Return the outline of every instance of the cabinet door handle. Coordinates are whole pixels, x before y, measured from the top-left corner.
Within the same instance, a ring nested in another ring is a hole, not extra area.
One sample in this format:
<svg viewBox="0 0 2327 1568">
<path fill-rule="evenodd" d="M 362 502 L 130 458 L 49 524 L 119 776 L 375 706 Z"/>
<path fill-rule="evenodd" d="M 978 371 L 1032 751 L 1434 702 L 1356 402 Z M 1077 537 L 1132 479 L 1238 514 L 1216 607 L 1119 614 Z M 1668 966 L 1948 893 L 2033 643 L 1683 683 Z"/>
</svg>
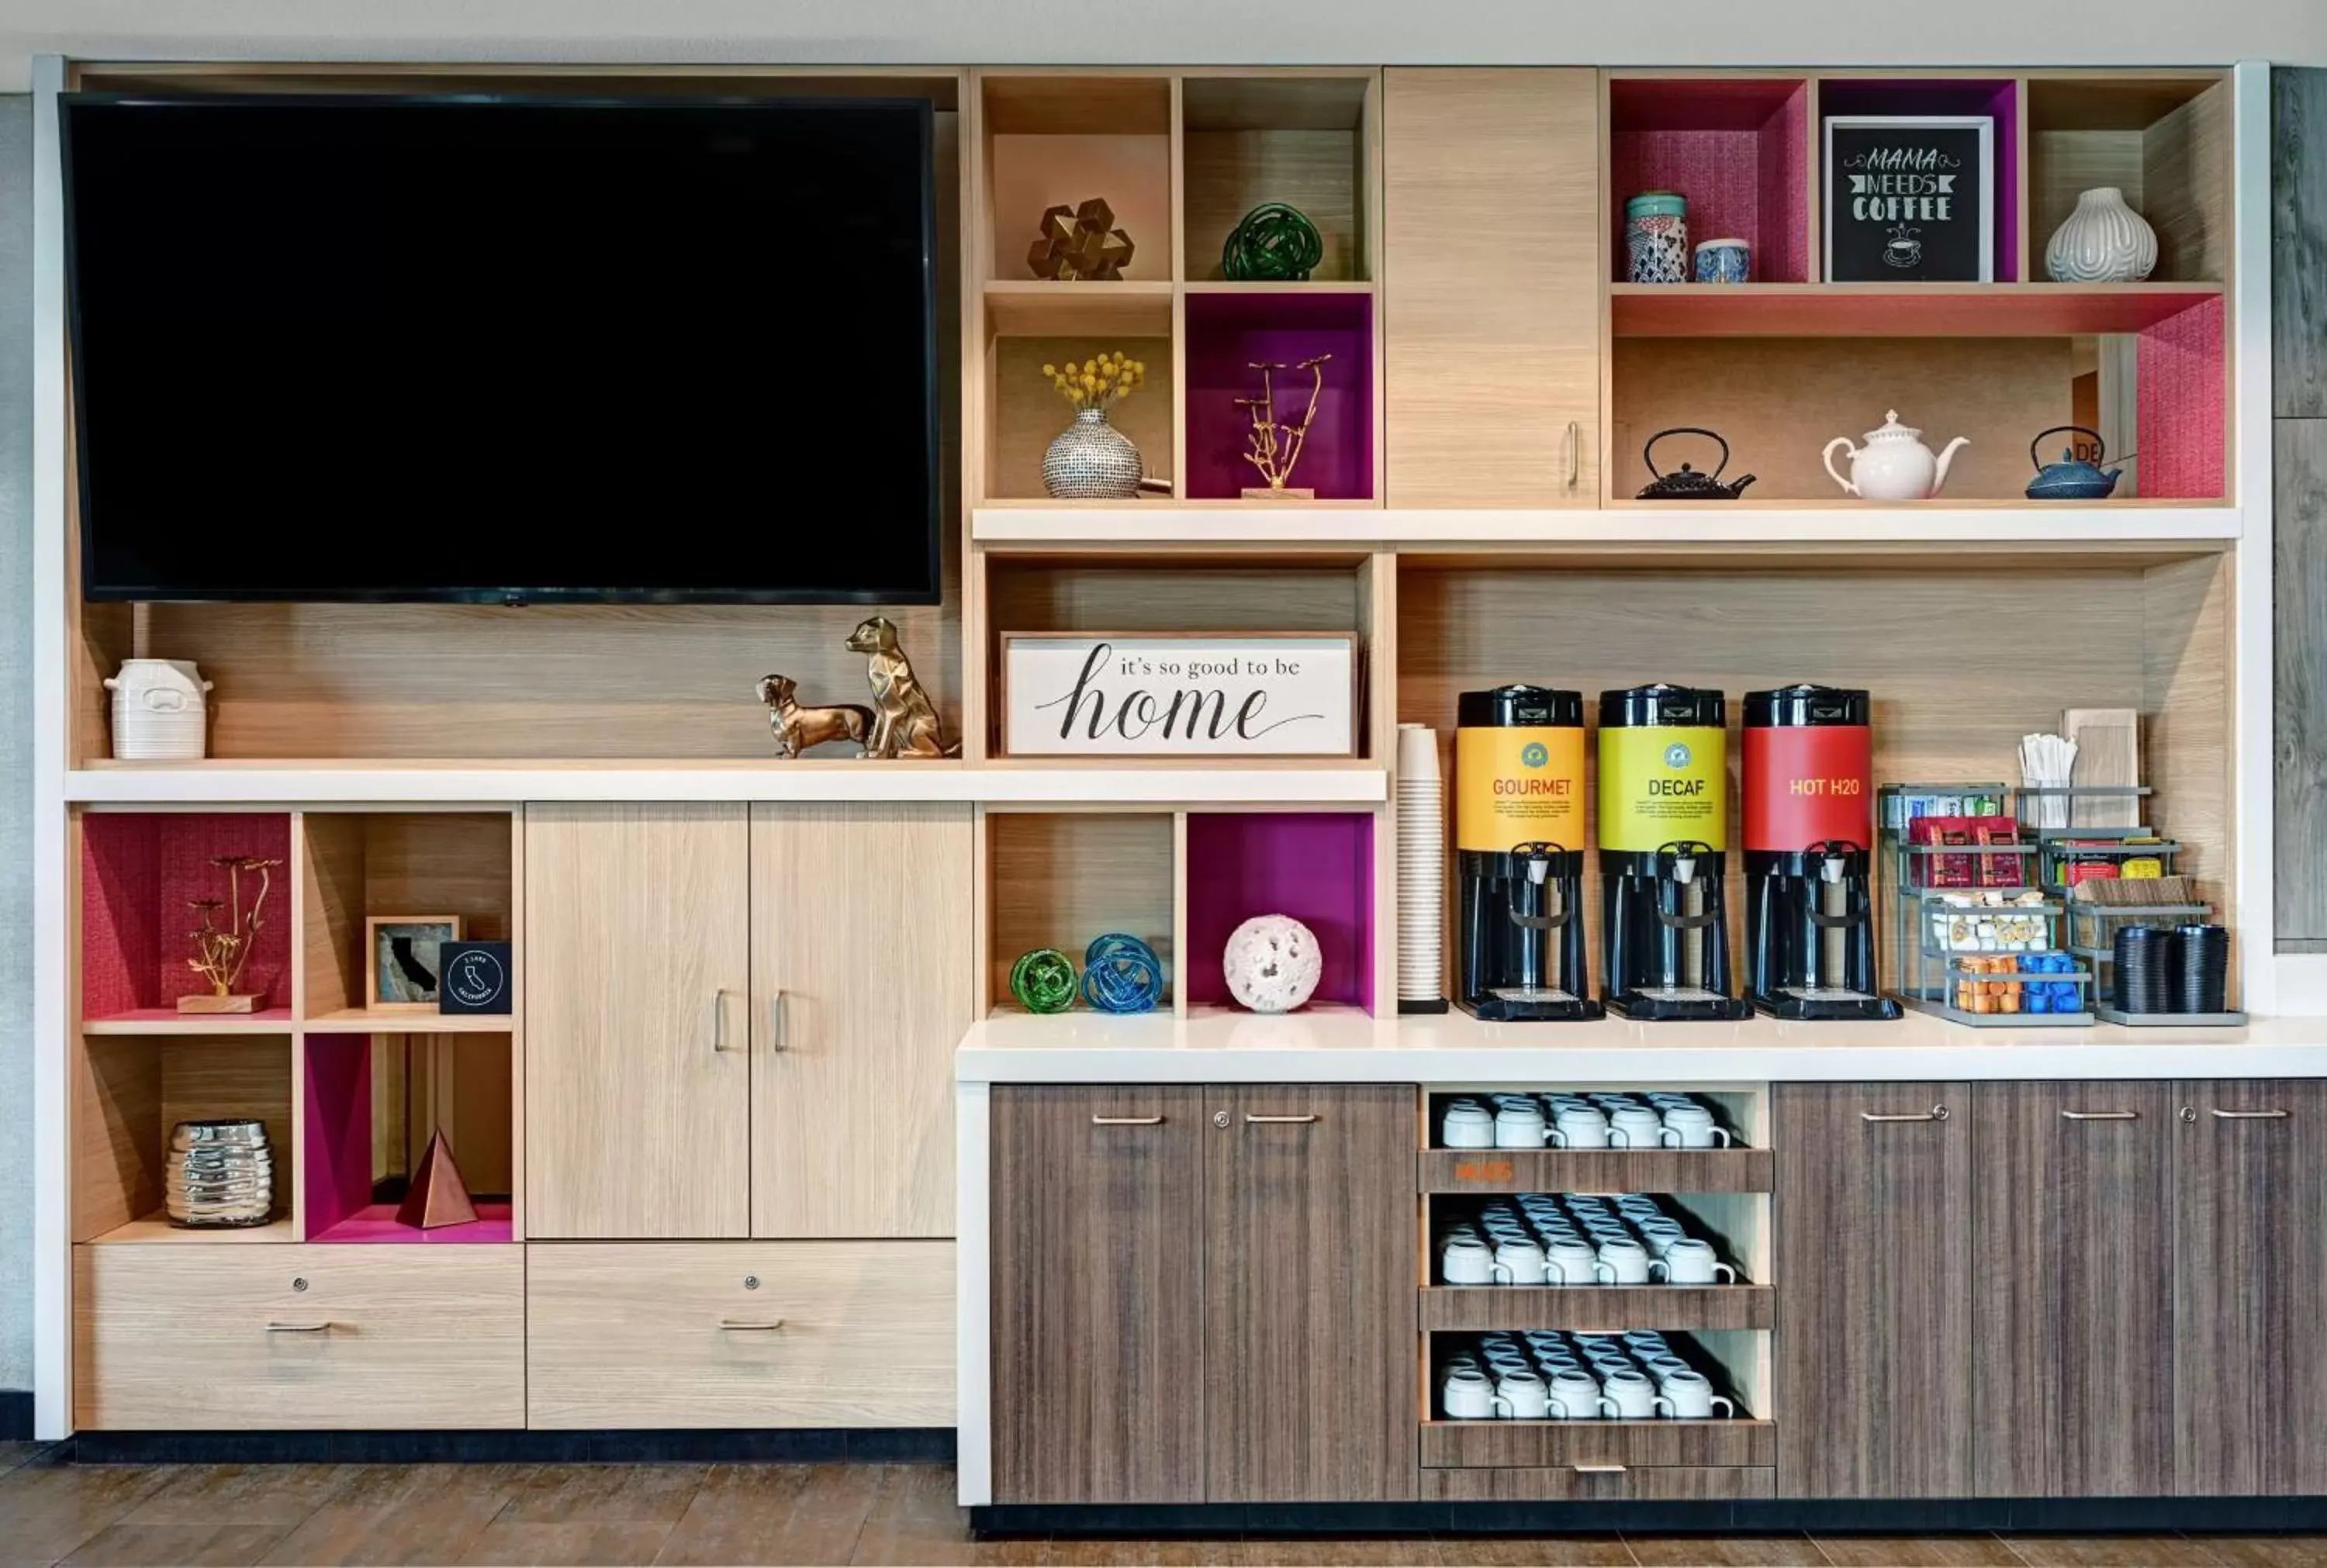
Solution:
<svg viewBox="0 0 2327 1568">
<path fill-rule="evenodd" d="M 754 1321 L 723 1319 L 718 1321 L 717 1327 L 724 1331 L 753 1332 L 769 1332 L 780 1330 L 784 1325 L 784 1320 L 779 1318 L 771 1321 Z"/>
<path fill-rule="evenodd" d="M 1246 1113 L 1243 1119 L 1248 1125 L 1304 1125 L 1317 1123 L 1321 1117 L 1316 1114 L 1296 1115 L 1257 1115 Z"/>
<path fill-rule="evenodd" d="M 1569 421 L 1566 427 L 1566 448 L 1567 486 L 1572 489 L 1580 481 L 1580 424 L 1575 421 Z"/>
<path fill-rule="evenodd" d="M 769 1003 L 769 1038 L 771 1050 L 780 1052 L 787 1049 L 785 1021 L 785 992 L 779 987 L 771 994 Z"/>
<path fill-rule="evenodd" d="M 1573 1466 L 1575 1472 L 1580 1474 L 1619 1474 L 1627 1472 L 1629 1467 L 1623 1464 L 1584 1464 L 1579 1463 Z"/>
<path fill-rule="evenodd" d="M 2210 1106 L 2210 1114 L 2216 1118 L 2229 1120 L 2257 1119 L 2288 1119 L 2292 1113 L 2283 1108 L 2254 1110 L 2233 1110 Z"/>
<path fill-rule="evenodd" d="M 727 1051 L 725 1000 L 728 994 L 724 989 L 715 989 L 711 994 L 709 1001 L 709 1031 L 712 1049 L 715 1054 Z"/>
<path fill-rule="evenodd" d="M 334 1326 L 330 1320 L 306 1322 L 268 1321 L 265 1326 L 265 1330 L 269 1333 L 317 1333 L 328 1331 Z"/>
<path fill-rule="evenodd" d="M 2131 1109 L 2113 1111 L 2093 1112 L 2064 1110 L 2061 1112 L 2061 1118 L 2072 1121 L 2129 1121 L 2138 1119 L 2138 1112 Z"/>
<path fill-rule="evenodd" d="M 1883 1113 L 1860 1112 L 1862 1120 L 1868 1123 L 1916 1123 L 1944 1122 L 1949 1118 L 1950 1113 L 1944 1105 L 1936 1105 L 1929 1112 L 1909 1113 Z"/>
<path fill-rule="evenodd" d="M 1150 1126 L 1163 1125 L 1166 1119 L 1162 1115 L 1144 1116 L 1105 1116 L 1094 1115 L 1090 1118 L 1092 1125 L 1104 1126 Z"/>
</svg>

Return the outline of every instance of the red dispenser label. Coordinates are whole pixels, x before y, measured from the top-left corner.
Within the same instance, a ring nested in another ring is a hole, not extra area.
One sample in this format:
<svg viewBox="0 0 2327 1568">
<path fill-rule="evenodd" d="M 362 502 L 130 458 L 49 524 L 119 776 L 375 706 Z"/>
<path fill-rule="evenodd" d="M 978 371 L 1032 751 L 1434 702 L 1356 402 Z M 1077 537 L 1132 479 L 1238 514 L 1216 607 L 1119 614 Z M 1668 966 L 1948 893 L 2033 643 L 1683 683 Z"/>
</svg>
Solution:
<svg viewBox="0 0 2327 1568">
<path fill-rule="evenodd" d="M 1748 727 L 1743 730 L 1743 847 L 1749 851 L 1795 853 L 1816 842 L 1837 839 L 1873 848 L 1872 729 L 1864 726 L 1824 725 L 1820 726 Z"/>
</svg>

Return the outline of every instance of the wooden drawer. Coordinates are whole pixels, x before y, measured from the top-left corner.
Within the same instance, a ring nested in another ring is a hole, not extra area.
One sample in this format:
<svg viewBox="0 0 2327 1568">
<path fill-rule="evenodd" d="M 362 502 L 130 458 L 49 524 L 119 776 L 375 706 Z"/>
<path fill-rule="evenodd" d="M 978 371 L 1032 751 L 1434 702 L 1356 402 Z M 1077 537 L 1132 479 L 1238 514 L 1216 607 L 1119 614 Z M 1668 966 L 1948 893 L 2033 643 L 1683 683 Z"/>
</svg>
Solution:
<svg viewBox="0 0 2327 1568">
<path fill-rule="evenodd" d="M 1758 1499 L 1775 1497 L 1773 1467 L 1712 1466 L 1612 1467 L 1584 1469 L 1556 1467 L 1423 1470 L 1423 1498 L 1430 1501 L 1663 1501 Z"/>
<path fill-rule="evenodd" d="M 519 1246 L 152 1246 L 120 1244 L 76 1247 L 75 1423 L 87 1429 L 387 1429 L 521 1427 L 525 1422 L 525 1261 Z"/>
<path fill-rule="evenodd" d="M 949 1240 L 844 1242 L 532 1244 L 528 1265 L 528 1412 L 535 1428 L 895 1427 L 951 1425 L 955 1419 L 955 1247 Z"/>
<path fill-rule="evenodd" d="M 1424 1193 L 1614 1192 L 1768 1192 L 1775 1186 L 1774 1152 L 1765 1147 L 1695 1150 L 1422 1150 L 1417 1156 L 1417 1190 Z"/>
<path fill-rule="evenodd" d="M 1763 1284 L 1573 1287 L 1509 1286 L 1429 1286 L 1419 1289 L 1419 1323 L 1425 1331 L 1549 1329 L 1612 1332 L 1646 1326 L 1662 1330 L 1768 1330 L 1774 1325 L 1774 1290 Z"/>
<path fill-rule="evenodd" d="M 1767 1420 L 1731 1419 L 1658 1421 L 1425 1421 L 1421 1429 L 1421 1465 L 1428 1468 L 1528 1468 L 1614 1464 L 1633 1467 L 1771 1466 L 1776 1457 L 1774 1423 Z"/>
</svg>

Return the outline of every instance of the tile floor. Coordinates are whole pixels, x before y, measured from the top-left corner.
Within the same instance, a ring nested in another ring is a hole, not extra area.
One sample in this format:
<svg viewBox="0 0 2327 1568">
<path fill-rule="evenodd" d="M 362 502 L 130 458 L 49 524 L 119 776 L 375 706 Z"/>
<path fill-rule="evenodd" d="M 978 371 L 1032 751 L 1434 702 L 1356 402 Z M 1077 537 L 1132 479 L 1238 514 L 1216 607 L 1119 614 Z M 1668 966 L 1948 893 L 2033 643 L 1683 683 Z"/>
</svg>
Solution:
<svg viewBox="0 0 2327 1568">
<path fill-rule="evenodd" d="M 71 1467 L 37 1445 L 0 1443 L 0 1568 L 133 1568 L 170 1564 L 1448 1564 L 1542 1565 L 1546 1568 L 2327 1568 L 2327 1536 L 1966 1536 L 1911 1539 L 1621 1536 L 968 1541 L 948 1467 L 923 1465 L 411 1465 Z"/>
</svg>

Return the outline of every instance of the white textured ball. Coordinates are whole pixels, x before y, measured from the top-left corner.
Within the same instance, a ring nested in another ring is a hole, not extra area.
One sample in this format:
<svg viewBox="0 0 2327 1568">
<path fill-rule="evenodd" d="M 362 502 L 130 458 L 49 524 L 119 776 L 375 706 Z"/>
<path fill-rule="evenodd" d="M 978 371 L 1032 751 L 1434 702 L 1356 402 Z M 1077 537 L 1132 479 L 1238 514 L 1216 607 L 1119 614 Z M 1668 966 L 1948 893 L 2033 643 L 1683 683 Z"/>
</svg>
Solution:
<svg viewBox="0 0 2327 1568">
<path fill-rule="evenodd" d="M 1242 1005 L 1258 1013 L 1281 1013 L 1298 1008 L 1313 995 L 1322 973 L 1322 955 L 1315 935 L 1301 921 L 1278 913 L 1251 918 L 1237 928 L 1227 942 L 1223 961 L 1225 978 L 1232 995 Z"/>
</svg>

